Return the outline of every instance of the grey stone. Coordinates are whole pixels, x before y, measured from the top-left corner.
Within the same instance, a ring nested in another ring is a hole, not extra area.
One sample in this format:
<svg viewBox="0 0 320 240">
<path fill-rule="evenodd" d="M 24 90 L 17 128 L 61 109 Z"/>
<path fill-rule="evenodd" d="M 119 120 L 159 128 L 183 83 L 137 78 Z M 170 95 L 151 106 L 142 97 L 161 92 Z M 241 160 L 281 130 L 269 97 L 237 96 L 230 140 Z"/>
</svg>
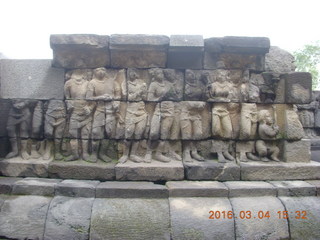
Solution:
<svg viewBox="0 0 320 240">
<path fill-rule="evenodd" d="M 222 183 L 214 181 L 171 181 L 166 183 L 166 185 L 169 191 L 169 196 L 172 197 L 228 197 L 228 188 Z"/>
<path fill-rule="evenodd" d="M 102 35 L 82 34 L 60 34 L 56 35 L 51 35 L 50 40 L 50 44 L 53 51 L 53 66 L 56 67 L 71 69 L 76 68 L 95 68 L 102 67 L 110 65 L 109 40 L 109 36 Z"/>
<path fill-rule="evenodd" d="M 232 212 L 232 208 L 230 202 L 227 198 L 199 198 L 169 198 L 170 205 L 172 240 L 181 239 L 231 239 L 235 239 L 235 232 L 234 219 L 229 219 L 223 215 L 224 211 L 226 216 L 229 211 Z M 220 218 L 216 219 L 208 219 L 213 214 L 209 211 L 220 212 Z"/>
<path fill-rule="evenodd" d="M 15 196 L 7 199 L 4 203 L 1 209 L 0 216 L 0 235 L 2 238 L 17 239 L 43 239 L 45 224 L 47 213 L 51 198 L 47 197 L 39 196 Z"/>
<path fill-rule="evenodd" d="M 300 141 L 284 141 L 284 158 L 283 158 L 285 162 L 302 162 L 309 163 L 311 158 L 310 145 L 310 140 L 308 139 L 303 139 Z"/>
<path fill-rule="evenodd" d="M 257 181 L 242 182 L 238 181 L 232 181 L 228 182 L 225 182 L 225 185 L 228 187 L 229 191 L 229 197 L 247 197 L 245 196 L 251 197 L 272 196 L 276 196 L 277 194 L 276 188 L 272 185 L 270 183 Z"/>
<path fill-rule="evenodd" d="M 115 169 L 116 173 L 116 179 L 118 180 L 149 181 L 159 181 L 163 180 L 167 181 L 174 180 L 184 180 L 184 170 L 182 162 L 172 161 L 168 164 L 169 163 L 163 163 L 154 161 L 150 163 L 136 163 L 129 161 L 123 164 L 120 163 L 116 165 Z"/>
<path fill-rule="evenodd" d="M 151 182 L 104 182 L 99 184 L 96 188 L 96 197 L 99 198 L 166 198 L 169 196 L 167 188 L 161 185 L 158 185 Z"/>
<path fill-rule="evenodd" d="M 290 231 L 291 239 L 320 239 L 320 197 L 280 197 L 280 199 L 285 206 L 287 212 L 289 217 L 288 219 Z"/>
<path fill-rule="evenodd" d="M 268 72 L 283 73 L 290 72 L 294 71 L 296 67 L 294 63 L 294 56 L 288 52 L 276 46 L 271 46 L 269 50 L 269 53 L 266 54 L 265 59 L 265 70 Z"/>
<path fill-rule="evenodd" d="M 292 72 L 294 73 L 289 73 L 285 75 L 285 79 L 286 85 L 285 89 L 286 91 L 286 102 L 288 103 L 301 104 L 309 104 L 312 100 L 312 77 L 310 73 L 306 72 Z"/>
<path fill-rule="evenodd" d="M 212 53 L 219 53 L 223 51 L 223 38 L 217 38 L 216 37 L 212 38 L 204 39 L 204 46 L 205 52 Z"/>
<path fill-rule="evenodd" d="M 235 53 L 257 53 L 264 54 L 269 52 L 270 45 L 270 41 L 269 38 L 263 37 L 243 37 L 231 36 L 227 36 L 222 39 L 223 50 L 224 52 Z"/>
<path fill-rule="evenodd" d="M 60 196 L 56 196 L 51 202 L 48 212 L 45 229 L 44 239 L 51 240 L 49 239 L 56 240 L 75 239 L 84 240 L 89 239 L 89 233 L 91 213 L 94 198 L 76 198 Z"/>
<path fill-rule="evenodd" d="M 50 161 L 43 160 L 39 159 L 33 159 L 25 160 L 19 157 L 20 158 L 15 158 L 7 159 L 0 161 L 0 172 L 3 176 L 20 177 L 48 177 L 48 166 Z"/>
<path fill-rule="evenodd" d="M 9 153 L 10 149 L 10 143 L 8 138 L 4 137 L 0 137 L 0 161 L 2 160 L 1 158 L 3 158 Z"/>
<path fill-rule="evenodd" d="M 275 197 L 265 196 L 263 197 L 239 197 L 230 199 L 234 214 L 235 218 L 235 225 L 236 239 L 290 239 L 289 233 L 288 224 L 286 219 L 279 219 L 277 213 L 279 211 L 284 211 L 285 209 L 282 204 L 280 200 Z M 266 217 L 269 214 L 270 218 Z"/>
<path fill-rule="evenodd" d="M 241 171 L 241 180 L 249 181 L 262 180 L 298 180 L 311 179 L 315 180 L 320 179 L 320 163 L 312 161 L 309 163 L 283 163 L 281 162 L 277 163 L 273 162 L 265 163 L 258 162 L 240 163 Z"/>
<path fill-rule="evenodd" d="M 7 137 L 7 129 L 6 129 L 8 117 L 9 112 L 11 105 L 10 101 L 5 99 L 0 99 L 0 137 Z M 1 76 L 1 72 L 0 74 Z"/>
<path fill-rule="evenodd" d="M 168 199 L 121 199 L 117 198 L 115 199 L 95 199 L 93 206 L 90 230 L 90 239 L 94 240 L 101 239 L 105 240 L 108 239 L 130 239 L 134 240 L 147 239 L 170 239 L 170 230 L 169 207 Z"/>
<path fill-rule="evenodd" d="M 52 161 L 49 165 L 48 172 L 50 177 L 56 178 L 69 179 L 92 180 L 115 180 L 115 163 L 111 162 L 112 163 L 106 163 L 100 161 L 96 163 L 90 163 L 80 160 L 70 162 L 56 161 Z"/>
<path fill-rule="evenodd" d="M 50 196 L 54 196 L 55 192 L 55 186 L 62 180 L 55 179 L 51 179 L 31 178 L 25 178 L 25 179 L 17 181 L 14 185 L 12 190 L 12 194 L 19 195 L 35 195 Z"/>
<path fill-rule="evenodd" d="M 277 195 L 280 196 L 296 197 L 299 196 L 315 196 L 316 194 L 316 187 L 304 181 L 270 181 L 270 182 L 277 190 Z"/>
<path fill-rule="evenodd" d="M 320 196 L 320 180 L 307 180 L 305 181 L 316 187 L 317 196 Z"/>
<path fill-rule="evenodd" d="M 201 162 L 195 161 L 190 163 L 184 162 L 185 171 L 186 179 L 191 180 L 206 180 L 227 181 L 240 180 L 240 168 L 237 164 L 233 163 L 218 163 L 214 161 L 207 161 Z"/>
<path fill-rule="evenodd" d="M 131 67 L 139 68 L 162 67 L 166 66 L 167 55 L 167 51 L 169 44 L 169 39 L 167 36 L 159 35 L 146 35 L 140 34 L 136 35 L 124 34 L 114 34 L 116 35 L 111 35 L 110 40 L 111 66 L 114 67 L 122 67 L 126 68 Z"/>
<path fill-rule="evenodd" d="M 12 191 L 12 189 L 14 185 L 17 181 L 21 180 L 23 178 L 6 177 L 0 177 L 0 194 L 10 194 Z"/>
<path fill-rule="evenodd" d="M 99 183 L 99 181 L 87 180 L 88 181 L 80 180 L 63 180 L 63 181 L 56 185 L 56 188 L 55 195 L 59 195 L 71 197 L 85 197 L 90 198 L 95 197 L 95 191 L 96 187 Z"/>
<path fill-rule="evenodd" d="M 170 35 L 170 43 L 168 53 L 168 61 L 167 65 L 169 68 L 184 69 L 202 69 L 203 55 L 204 43 L 202 35 Z"/>
<path fill-rule="evenodd" d="M 64 99 L 63 89 L 64 83 L 64 69 L 56 69 L 51 67 L 51 60 L 11 60 L 7 59 L 2 61 L 1 66 L 1 94 L 2 98 L 14 99 L 14 98 L 37 99 Z"/>
</svg>

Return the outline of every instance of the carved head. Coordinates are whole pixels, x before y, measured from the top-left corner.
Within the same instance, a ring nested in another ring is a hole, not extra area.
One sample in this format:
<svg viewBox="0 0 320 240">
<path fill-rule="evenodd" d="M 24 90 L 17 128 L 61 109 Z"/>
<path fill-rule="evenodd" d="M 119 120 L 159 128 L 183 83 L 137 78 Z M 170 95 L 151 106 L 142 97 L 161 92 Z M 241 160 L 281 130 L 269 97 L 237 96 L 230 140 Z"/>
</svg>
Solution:
<svg viewBox="0 0 320 240">
<path fill-rule="evenodd" d="M 77 81 L 79 81 L 86 80 L 87 76 L 85 75 L 87 75 L 87 71 L 83 69 L 77 69 L 73 71 L 72 74 L 71 78 Z"/>
<path fill-rule="evenodd" d="M 94 69 L 93 73 L 94 77 L 101 80 L 104 79 L 105 75 L 106 77 L 106 69 L 102 67 L 100 68 Z"/>
<path fill-rule="evenodd" d="M 155 69 L 150 69 L 149 72 L 152 77 L 152 79 L 158 81 L 158 82 L 162 82 L 164 78 L 163 70 L 159 68 L 153 68 Z"/>
<path fill-rule="evenodd" d="M 20 109 L 21 109 L 25 108 L 28 104 L 29 103 L 25 100 L 13 100 L 12 102 L 13 108 Z"/>
<path fill-rule="evenodd" d="M 168 81 L 173 82 L 175 81 L 175 70 L 171 69 L 167 69 L 163 70 L 164 75 Z"/>
<path fill-rule="evenodd" d="M 196 81 L 196 77 L 194 72 L 191 70 L 187 69 L 185 72 L 185 78 L 187 82 L 195 83 L 194 82 Z"/>
<path fill-rule="evenodd" d="M 260 110 L 259 112 L 258 119 L 259 123 L 261 123 L 272 124 L 273 122 L 273 120 L 269 111 L 267 110 Z"/>
<path fill-rule="evenodd" d="M 133 81 L 137 79 L 138 79 L 138 74 L 136 70 L 134 69 L 128 69 L 128 71 L 129 81 Z"/>
<path fill-rule="evenodd" d="M 228 80 L 229 76 L 228 71 L 223 69 L 220 69 L 215 72 L 215 77 L 216 81 L 221 82 L 226 82 L 224 81 Z"/>
</svg>

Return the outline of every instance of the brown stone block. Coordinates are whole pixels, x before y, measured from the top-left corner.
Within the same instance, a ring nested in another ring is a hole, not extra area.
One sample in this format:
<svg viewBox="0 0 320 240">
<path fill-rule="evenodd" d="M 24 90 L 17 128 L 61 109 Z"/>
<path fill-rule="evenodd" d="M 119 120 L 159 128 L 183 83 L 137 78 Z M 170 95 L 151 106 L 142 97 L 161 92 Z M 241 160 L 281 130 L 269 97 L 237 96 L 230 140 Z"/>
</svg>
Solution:
<svg viewBox="0 0 320 240">
<path fill-rule="evenodd" d="M 312 77 L 310 73 L 306 72 L 291 72 L 293 73 L 289 73 L 285 76 L 286 84 L 286 103 L 306 104 L 310 103 L 312 100 Z"/>
</svg>

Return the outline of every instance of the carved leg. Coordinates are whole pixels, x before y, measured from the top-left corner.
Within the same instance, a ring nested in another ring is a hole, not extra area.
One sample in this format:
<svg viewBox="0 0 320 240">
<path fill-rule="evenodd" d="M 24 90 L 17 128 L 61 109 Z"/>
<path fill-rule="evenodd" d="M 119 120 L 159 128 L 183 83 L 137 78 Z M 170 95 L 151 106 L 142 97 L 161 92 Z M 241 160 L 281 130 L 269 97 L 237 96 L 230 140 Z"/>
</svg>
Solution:
<svg viewBox="0 0 320 240">
<path fill-rule="evenodd" d="M 10 140 L 11 147 L 12 151 L 11 152 L 7 154 L 5 158 L 12 158 L 18 156 L 19 153 L 18 148 L 18 143 L 17 139 L 13 138 L 11 139 Z"/>
<path fill-rule="evenodd" d="M 193 148 L 195 149 L 192 149 L 191 154 L 192 158 L 197 160 L 200 161 L 205 161 L 205 159 L 201 156 L 198 154 L 197 149 Z"/>
<path fill-rule="evenodd" d="M 135 141 L 132 143 L 132 147 L 130 156 L 130 160 L 134 162 L 141 163 L 139 162 L 144 162 L 144 160 L 140 157 L 137 155 L 137 150 L 139 146 L 139 141 Z"/>
<path fill-rule="evenodd" d="M 99 153 L 99 150 L 100 140 L 92 140 L 92 152 L 91 159 L 90 163 L 91 161 L 93 162 L 97 162 Z"/>
<path fill-rule="evenodd" d="M 249 152 L 246 154 L 248 159 L 255 161 L 259 161 L 259 158 L 252 153 Z"/>
<path fill-rule="evenodd" d="M 87 140 L 82 140 L 82 156 L 83 160 L 88 162 L 95 163 L 97 162 L 97 155 L 96 155 L 93 157 L 90 156 L 88 152 L 89 141 Z"/>
<path fill-rule="evenodd" d="M 43 153 L 42 155 L 44 156 L 42 158 L 45 160 L 49 160 L 52 155 L 53 149 L 53 144 L 51 140 L 46 140 L 42 142 L 43 148 L 44 146 Z"/>
<path fill-rule="evenodd" d="M 28 140 L 21 140 L 21 155 L 22 159 L 28 160 L 28 158 L 29 160 L 31 156 L 29 154 L 27 150 Z"/>
<path fill-rule="evenodd" d="M 222 153 L 224 155 L 225 159 L 231 161 L 235 161 L 235 158 L 227 151 L 226 151 Z"/>
<path fill-rule="evenodd" d="M 128 160 L 130 151 L 130 143 L 132 142 L 125 140 L 124 143 L 124 149 L 122 157 L 119 159 L 119 163 L 123 163 L 122 164 L 126 162 Z"/>
<path fill-rule="evenodd" d="M 185 145 L 183 151 L 183 161 L 188 162 L 193 162 L 193 160 L 190 153 L 191 149 L 190 148 L 190 143 L 185 143 Z"/>
<path fill-rule="evenodd" d="M 239 155 L 239 161 L 242 162 L 248 162 L 248 160 L 245 152 L 240 152 Z"/>
<path fill-rule="evenodd" d="M 221 163 L 226 163 L 226 160 L 222 152 L 217 152 L 218 158 L 218 162 Z"/>
<path fill-rule="evenodd" d="M 56 160 L 61 160 L 65 157 L 61 154 L 61 139 L 54 139 L 54 155 Z"/>
<path fill-rule="evenodd" d="M 37 149 L 39 144 L 38 142 L 34 142 L 36 143 L 32 143 L 31 148 L 31 153 L 30 157 L 33 159 L 38 159 L 42 156 L 41 155 L 38 151 Z"/>
<path fill-rule="evenodd" d="M 149 163 L 153 162 L 152 161 L 152 153 L 153 151 L 151 145 L 151 140 L 149 140 L 147 144 L 147 150 L 144 160 L 144 162 Z"/>
<path fill-rule="evenodd" d="M 71 155 L 64 160 L 66 161 L 74 161 L 79 159 L 79 153 L 78 144 L 78 140 L 76 139 L 72 139 L 71 141 L 70 139 Z"/>
</svg>

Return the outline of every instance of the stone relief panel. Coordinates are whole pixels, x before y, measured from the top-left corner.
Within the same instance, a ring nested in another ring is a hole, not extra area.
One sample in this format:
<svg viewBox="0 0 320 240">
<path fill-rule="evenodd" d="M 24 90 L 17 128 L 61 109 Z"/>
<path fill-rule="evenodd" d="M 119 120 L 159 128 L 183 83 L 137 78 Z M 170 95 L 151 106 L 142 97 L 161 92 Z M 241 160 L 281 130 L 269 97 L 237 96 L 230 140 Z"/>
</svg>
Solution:
<svg viewBox="0 0 320 240">
<path fill-rule="evenodd" d="M 161 102 L 161 120 L 160 131 L 161 137 L 159 137 L 163 140 L 177 140 L 181 139 L 181 127 L 180 120 L 181 108 L 180 103 L 169 101 L 165 101 Z"/>
</svg>

